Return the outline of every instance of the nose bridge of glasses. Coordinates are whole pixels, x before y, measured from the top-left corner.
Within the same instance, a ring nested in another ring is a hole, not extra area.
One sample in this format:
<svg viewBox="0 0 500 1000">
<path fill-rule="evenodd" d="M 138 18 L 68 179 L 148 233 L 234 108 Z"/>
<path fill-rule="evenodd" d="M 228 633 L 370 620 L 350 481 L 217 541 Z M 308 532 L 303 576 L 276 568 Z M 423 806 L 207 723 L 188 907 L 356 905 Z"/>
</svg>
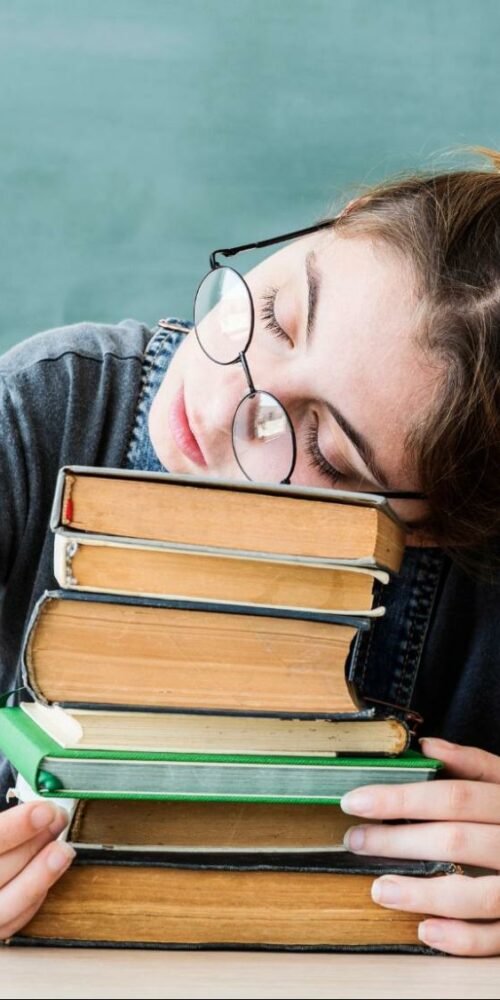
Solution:
<svg viewBox="0 0 500 1000">
<path fill-rule="evenodd" d="M 303 415 L 309 408 L 313 393 L 311 386 L 311 374 L 310 367 L 292 354 L 278 356 L 274 353 L 269 351 L 266 343 L 262 344 L 260 337 L 253 337 L 245 355 L 256 389 L 264 391 L 276 398 L 287 413 L 289 420 L 300 421 Z"/>
<path fill-rule="evenodd" d="M 241 362 L 250 393 L 255 393 L 256 389 L 250 372 L 245 352 L 240 352 L 239 357 L 239 361 Z"/>
</svg>

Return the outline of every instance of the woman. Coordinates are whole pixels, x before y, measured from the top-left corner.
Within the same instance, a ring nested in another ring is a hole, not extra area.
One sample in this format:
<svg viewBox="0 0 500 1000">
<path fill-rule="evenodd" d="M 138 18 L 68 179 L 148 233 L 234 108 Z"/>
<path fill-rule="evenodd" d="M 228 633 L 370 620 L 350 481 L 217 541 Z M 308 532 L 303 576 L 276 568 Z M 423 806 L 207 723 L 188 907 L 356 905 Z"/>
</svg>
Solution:
<svg viewBox="0 0 500 1000">
<path fill-rule="evenodd" d="M 447 859 L 500 869 L 500 745 L 495 714 L 500 691 L 495 560 L 500 524 L 500 155 L 487 151 L 495 169 L 406 178 L 381 185 L 350 204 L 334 222 L 289 242 L 246 276 L 255 310 L 255 332 L 245 351 L 239 343 L 233 365 L 213 351 L 213 314 L 201 307 L 196 325 L 166 320 L 152 332 L 131 320 L 114 327 L 85 324 L 37 335 L 0 358 L 3 433 L 0 448 L 1 566 L 3 590 L 1 617 L 4 691 L 14 687 L 23 627 L 33 602 L 51 582 L 52 541 L 48 521 L 56 473 L 61 464 L 122 466 L 241 478 L 246 461 L 233 417 L 252 384 L 275 400 L 297 450 L 281 478 L 304 484 L 417 494 L 391 501 L 409 528 L 402 572 L 387 588 L 388 615 L 373 628 L 371 644 L 358 652 L 355 667 L 361 687 L 373 697 L 424 715 L 422 750 L 446 763 L 447 779 L 424 786 L 371 787 L 344 796 L 343 807 L 352 815 L 421 821 L 355 827 L 347 837 L 348 849 L 386 856 Z M 373 883 L 376 902 L 435 915 L 421 924 L 422 940 L 452 954 L 500 954 L 500 875 L 456 876 L 429 881 L 387 875 Z M 0 937 L 5 937 L 24 925 L 37 910 L 49 887 L 72 861 L 71 848 L 52 842 L 65 823 L 51 803 L 32 803 L 10 809 L 0 817 Z"/>
</svg>

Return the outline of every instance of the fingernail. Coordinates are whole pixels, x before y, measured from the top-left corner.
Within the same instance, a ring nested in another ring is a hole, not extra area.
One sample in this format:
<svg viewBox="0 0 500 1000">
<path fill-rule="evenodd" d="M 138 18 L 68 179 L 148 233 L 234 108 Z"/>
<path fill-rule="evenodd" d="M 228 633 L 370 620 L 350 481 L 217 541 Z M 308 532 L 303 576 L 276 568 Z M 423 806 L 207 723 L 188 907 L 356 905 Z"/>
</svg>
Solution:
<svg viewBox="0 0 500 1000">
<path fill-rule="evenodd" d="M 363 847 L 365 840 L 365 832 L 364 827 L 360 826 L 355 827 L 350 827 L 344 835 L 343 842 L 347 850 L 358 850 Z"/>
<path fill-rule="evenodd" d="M 61 833 L 68 823 L 69 819 L 68 815 L 64 809 L 57 808 L 57 813 L 56 817 L 49 827 L 50 833 L 54 835 Z"/>
<path fill-rule="evenodd" d="M 61 871 L 67 867 L 75 856 L 76 853 L 74 849 L 64 842 L 58 842 L 51 850 L 47 858 L 47 865 L 50 871 L 55 872 Z"/>
<path fill-rule="evenodd" d="M 340 805 L 342 810 L 348 814 L 363 815 L 369 814 L 373 811 L 374 803 L 374 798 L 372 794 L 364 791 L 358 791 L 356 790 L 348 793 L 341 798 Z"/>
<path fill-rule="evenodd" d="M 418 925 L 418 938 L 425 943 L 433 944 L 444 939 L 445 935 L 442 925 L 426 921 Z"/>
<path fill-rule="evenodd" d="M 371 894 L 374 902 L 387 904 L 398 903 L 401 901 L 403 894 L 402 889 L 399 883 L 389 878 L 383 877 L 372 883 Z"/>
<path fill-rule="evenodd" d="M 440 738 L 430 737 L 421 737 L 418 741 L 424 750 L 428 749 L 436 751 L 445 750 L 443 751 L 460 749 L 460 745 L 445 740 Z"/>
<path fill-rule="evenodd" d="M 39 830 L 49 825 L 54 819 L 56 813 L 53 805 L 49 803 L 42 803 L 38 805 L 31 811 L 30 818 L 31 823 L 34 828 Z"/>
</svg>

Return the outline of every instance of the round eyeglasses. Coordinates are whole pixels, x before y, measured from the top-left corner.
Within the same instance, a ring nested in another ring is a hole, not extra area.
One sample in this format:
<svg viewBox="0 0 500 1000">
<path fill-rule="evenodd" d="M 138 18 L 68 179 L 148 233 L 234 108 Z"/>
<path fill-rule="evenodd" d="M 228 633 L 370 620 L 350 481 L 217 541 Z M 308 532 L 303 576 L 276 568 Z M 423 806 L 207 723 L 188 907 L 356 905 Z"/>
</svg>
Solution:
<svg viewBox="0 0 500 1000">
<path fill-rule="evenodd" d="M 230 266 L 218 266 L 202 280 L 195 297 L 194 316 L 195 332 L 201 348 L 210 359 L 221 365 L 242 364 L 249 390 L 237 406 L 232 423 L 232 441 L 234 454 L 239 467 L 247 479 L 283 483 L 289 482 L 296 462 L 296 441 L 292 423 L 284 406 L 273 394 L 255 387 L 249 369 L 246 354 L 252 338 L 254 323 L 253 301 L 248 287 L 242 276 Z"/>
</svg>

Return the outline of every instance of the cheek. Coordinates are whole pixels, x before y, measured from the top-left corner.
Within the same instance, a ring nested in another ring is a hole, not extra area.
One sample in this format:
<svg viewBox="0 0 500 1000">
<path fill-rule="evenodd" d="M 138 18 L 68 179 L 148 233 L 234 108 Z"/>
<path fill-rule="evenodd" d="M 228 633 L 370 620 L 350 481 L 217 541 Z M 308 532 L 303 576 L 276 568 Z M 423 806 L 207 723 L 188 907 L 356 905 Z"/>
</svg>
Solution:
<svg viewBox="0 0 500 1000">
<path fill-rule="evenodd" d="M 203 393 L 204 390 L 208 390 L 211 385 L 217 385 L 222 367 L 214 362 L 203 352 L 193 331 L 186 338 L 174 355 L 169 370 L 179 382 L 184 382 L 191 392 Z"/>
<path fill-rule="evenodd" d="M 156 427 L 159 421 L 166 425 L 171 404 L 183 385 L 190 412 L 194 409 L 200 412 L 209 400 L 220 391 L 219 387 L 220 381 L 219 366 L 209 360 L 202 351 L 194 332 L 187 335 L 174 354 L 160 388 L 153 402 L 151 414 L 152 426 Z"/>
</svg>

